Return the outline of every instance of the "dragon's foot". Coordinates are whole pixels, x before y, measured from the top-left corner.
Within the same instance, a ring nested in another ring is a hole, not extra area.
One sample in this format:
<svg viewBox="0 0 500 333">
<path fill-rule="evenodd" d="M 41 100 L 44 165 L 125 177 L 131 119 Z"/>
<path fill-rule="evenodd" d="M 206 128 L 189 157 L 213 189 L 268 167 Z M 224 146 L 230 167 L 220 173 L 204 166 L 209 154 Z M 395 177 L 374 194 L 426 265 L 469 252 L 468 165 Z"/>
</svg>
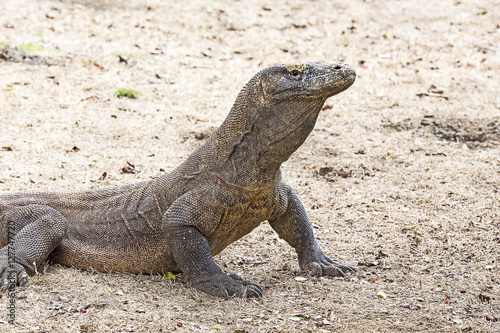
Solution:
<svg viewBox="0 0 500 333">
<path fill-rule="evenodd" d="M 250 281 L 245 280 L 236 275 L 227 275 L 223 273 L 210 276 L 210 278 L 201 281 L 193 282 L 194 287 L 213 296 L 223 297 L 227 300 L 229 297 L 254 298 L 262 298 L 262 290 L 260 286 Z"/>
<path fill-rule="evenodd" d="M 305 271 L 309 272 L 311 275 L 319 277 L 322 276 L 329 276 L 344 277 L 346 272 L 353 272 L 357 270 L 355 268 L 348 265 L 340 264 L 336 262 L 321 252 L 320 252 L 306 259 L 300 260 L 300 267 Z"/>
<path fill-rule="evenodd" d="M 26 270 L 21 264 L 17 263 L 9 263 L 7 259 L 0 258 L 0 289 L 4 292 L 11 289 L 15 288 L 16 285 L 23 286 L 26 284 L 28 277 Z"/>
</svg>

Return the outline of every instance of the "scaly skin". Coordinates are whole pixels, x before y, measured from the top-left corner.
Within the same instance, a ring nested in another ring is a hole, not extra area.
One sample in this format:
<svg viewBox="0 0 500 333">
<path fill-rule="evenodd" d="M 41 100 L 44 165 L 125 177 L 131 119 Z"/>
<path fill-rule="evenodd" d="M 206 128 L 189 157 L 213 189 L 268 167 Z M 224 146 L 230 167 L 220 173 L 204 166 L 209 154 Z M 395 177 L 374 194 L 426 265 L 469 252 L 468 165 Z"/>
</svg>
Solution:
<svg viewBox="0 0 500 333">
<path fill-rule="evenodd" d="M 212 257 L 232 243 L 250 232 L 264 220 L 268 220 L 273 229 L 297 251 L 300 267 L 316 275 L 342 276 L 354 268 L 339 264 L 324 255 L 316 241 L 304 208 L 293 190 L 281 180 L 280 166 L 305 140 L 314 127 L 318 115 L 326 99 L 347 89 L 355 81 L 355 71 L 348 64 L 308 63 L 272 66 L 259 72 L 243 88 L 223 124 L 179 167 L 155 180 L 130 185 L 75 192 L 51 192 L 35 191 L 0 194 L 0 278 L 4 288 L 25 284 L 28 274 L 32 275 L 47 258 L 64 265 L 132 273 L 184 272 L 196 288 L 214 296 L 262 297 L 262 291 L 258 285 L 235 276 L 225 274 L 214 262 Z"/>
</svg>

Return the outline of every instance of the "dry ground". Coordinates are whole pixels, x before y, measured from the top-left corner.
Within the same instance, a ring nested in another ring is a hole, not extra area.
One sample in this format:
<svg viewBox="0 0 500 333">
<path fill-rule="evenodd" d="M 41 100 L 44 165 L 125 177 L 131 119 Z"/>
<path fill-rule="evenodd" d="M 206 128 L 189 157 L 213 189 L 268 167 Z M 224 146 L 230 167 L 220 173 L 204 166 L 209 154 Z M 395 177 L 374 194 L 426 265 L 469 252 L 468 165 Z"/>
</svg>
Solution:
<svg viewBox="0 0 500 333">
<path fill-rule="evenodd" d="M 196 332 L 463 331 L 500 332 L 500 299 L 500 5 L 498 1 L 286 1 L 286 5 L 271 1 L 207 1 L 5 0 L 0 2 L 0 186 L 0 192 L 30 189 L 83 189 L 148 180 L 176 167 L 223 120 L 241 87 L 259 69 L 276 63 L 314 61 L 347 61 L 358 70 L 357 82 L 346 92 L 329 100 L 311 136 L 283 167 L 284 177 L 302 198 L 324 251 L 340 261 L 358 265 L 358 273 L 345 279 L 313 278 L 297 282 L 296 276 L 308 277 L 299 271 L 295 252 L 265 224 L 215 258 L 224 269 L 253 280 L 266 288 L 263 300 L 220 300 L 193 290 L 181 273 L 176 280 L 161 281 L 162 276 L 107 274 L 49 265 L 25 287 L 16 290 L 16 327 L 8 325 L 5 294 L 0 303 L 0 332 Z M 121 86 L 141 92 L 137 99 L 118 99 L 112 95 Z M 142 170 L 132 175 L 119 172 L 129 162 Z"/>
</svg>

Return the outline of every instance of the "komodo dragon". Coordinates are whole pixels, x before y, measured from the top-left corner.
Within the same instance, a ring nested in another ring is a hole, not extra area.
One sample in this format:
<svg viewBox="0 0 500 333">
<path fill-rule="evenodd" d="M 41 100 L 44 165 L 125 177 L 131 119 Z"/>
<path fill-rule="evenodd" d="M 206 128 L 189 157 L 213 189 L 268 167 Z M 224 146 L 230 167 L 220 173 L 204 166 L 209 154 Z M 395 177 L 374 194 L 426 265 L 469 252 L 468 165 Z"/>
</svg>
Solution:
<svg viewBox="0 0 500 333">
<path fill-rule="evenodd" d="M 276 233 L 296 249 L 300 267 L 314 275 L 342 276 L 355 268 L 337 263 L 324 255 L 316 241 L 304 208 L 292 188 L 281 180 L 280 166 L 300 147 L 312 130 L 326 99 L 347 89 L 355 81 L 355 70 L 345 63 L 306 63 L 277 65 L 261 70 L 243 88 L 223 124 L 176 169 L 156 179 L 129 185 L 81 191 L 29 191 L 0 194 L 0 273 L 2 286 L 5 290 L 26 284 L 28 275 L 33 275 L 47 257 L 60 264 L 103 271 L 111 270 L 130 273 L 184 272 L 195 288 L 214 296 L 262 297 L 262 290 L 258 285 L 234 275 L 226 275 L 211 258 L 267 220 Z"/>
</svg>

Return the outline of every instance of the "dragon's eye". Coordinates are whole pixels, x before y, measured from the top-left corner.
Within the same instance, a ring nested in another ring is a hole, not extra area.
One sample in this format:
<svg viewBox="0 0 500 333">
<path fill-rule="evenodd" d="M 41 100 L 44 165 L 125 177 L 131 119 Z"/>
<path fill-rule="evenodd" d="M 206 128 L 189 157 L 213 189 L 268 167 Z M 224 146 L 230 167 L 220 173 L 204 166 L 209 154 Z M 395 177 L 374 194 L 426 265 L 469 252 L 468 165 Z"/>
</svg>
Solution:
<svg viewBox="0 0 500 333">
<path fill-rule="evenodd" d="M 291 74 L 293 77 L 297 77 L 300 76 L 301 72 L 300 71 L 295 69 L 296 70 L 292 70 L 291 72 Z"/>
</svg>

